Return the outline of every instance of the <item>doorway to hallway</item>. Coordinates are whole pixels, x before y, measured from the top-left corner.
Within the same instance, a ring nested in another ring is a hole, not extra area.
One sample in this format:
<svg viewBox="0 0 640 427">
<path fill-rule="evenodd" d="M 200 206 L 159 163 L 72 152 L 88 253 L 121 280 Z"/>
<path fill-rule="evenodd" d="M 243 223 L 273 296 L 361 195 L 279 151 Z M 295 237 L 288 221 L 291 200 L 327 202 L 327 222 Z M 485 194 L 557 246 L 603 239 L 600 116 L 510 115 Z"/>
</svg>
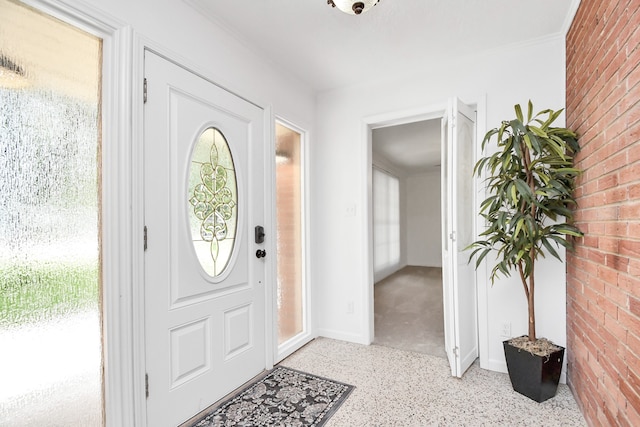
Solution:
<svg viewBox="0 0 640 427">
<path fill-rule="evenodd" d="M 441 118 L 434 118 L 372 130 L 373 251 L 374 289 L 374 343 L 437 355 L 444 356 L 442 280 L 441 263 L 442 258 L 441 243 Z"/>
<path fill-rule="evenodd" d="M 475 273 L 466 260 L 464 249 L 473 239 L 475 231 L 475 220 L 472 213 L 475 208 L 475 183 L 472 177 L 473 160 L 475 156 L 476 120 L 476 108 L 465 104 L 455 97 L 449 99 L 446 106 L 429 108 L 418 112 L 388 114 L 365 120 L 368 132 L 366 140 L 370 172 L 369 213 L 369 241 L 375 242 L 369 254 L 366 275 L 376 279 L 370 282 L 365 301 L 370 311 L 368 322 L 371 341 L 375 337 L 374 304 L 374 282 L 380 279 L 380 272 L 374 269 L 375 261 L 376 203 L 375 174 L 371 162 L 378 168 L 381 160 L 377 159 L 374 145 L 376 131 L 430 120 L 440 123 L 440 144 L 431 144 L 440 149 L 440 156 L 431 156 L 440 160 L 440 181 L 439 185 L 441 221 L 438 228 L 417 241 L 432 241 L 439 235 L 441 239 L 439 247 L 442 270 L 442 285 L 445 352 L 450 364 L 453 376 L 460 377 L 479 355 L 478 340 L 477 297 Z M 417 149 L 405 150 L 392 146 L 391 152 L 396 151 L 409 162 L 421 157 L 422 152 L 429 144 L 423 139 Z M 400 243 L 405 252 L 395 267 L 385 271 L 383 277 L 413 263 L 407 257 L 409 251 L 405 244 Z M 418 199 L 427 200 L 432 206 L 438 197 L 429 196 L 418 190 Z M 398 162 L 388 161 L 385 169 L 396 166 Z M 408 196 L 405 189 L 405 202 L 400 201 L 400 205 L 415 198 Z M 407 223 L 400 235 L 412 235 L 416 233 L 406 232 Z M 425 224 L 417 230 L 428 228 Z"/>
</svg>

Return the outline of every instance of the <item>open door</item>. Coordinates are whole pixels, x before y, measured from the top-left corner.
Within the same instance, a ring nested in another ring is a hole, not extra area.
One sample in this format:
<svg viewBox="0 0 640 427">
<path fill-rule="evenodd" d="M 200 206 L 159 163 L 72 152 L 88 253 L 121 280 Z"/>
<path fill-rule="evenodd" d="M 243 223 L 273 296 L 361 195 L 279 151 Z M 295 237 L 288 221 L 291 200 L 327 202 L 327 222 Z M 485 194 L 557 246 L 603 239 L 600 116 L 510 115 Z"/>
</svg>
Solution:
<svg viewBox="0 0 640 427">
<path fill-rule="evenodd" d="M 442 225 L 443 289 L 445 348 L 453 376 L 460 378 L 478 356 L 477 307 L 475 271 L 473 264 L 467 262 L 468 254 L 462 251 L 475 239 L 474 227 L 475 223 L 473 181 L 472 173 L 474 160 L 475 110 L 453 97 L 449 102 L 447 111 L 442 121 Z"/>
</svg>

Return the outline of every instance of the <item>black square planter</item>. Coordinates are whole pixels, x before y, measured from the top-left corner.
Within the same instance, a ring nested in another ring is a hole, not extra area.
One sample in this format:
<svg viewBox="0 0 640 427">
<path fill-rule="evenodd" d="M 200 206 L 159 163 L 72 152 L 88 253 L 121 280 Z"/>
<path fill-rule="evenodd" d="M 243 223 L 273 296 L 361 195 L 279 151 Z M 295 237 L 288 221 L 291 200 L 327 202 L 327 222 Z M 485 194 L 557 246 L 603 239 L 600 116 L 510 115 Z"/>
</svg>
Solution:
<svg viewBox="0 0 640 427">
<path fill-rule="evenodd" d="M 503 343 L 507 366 L 512 385 L 514 390 L 538 402 L 542 402 L 554 396 L 555 396 L 561 373 L 565 348 L 558 346 L 561 349 L 552 353 L 549 357 L 536 355 L 529 352 L 513 346 L 506 339 Z"/>
</svg>

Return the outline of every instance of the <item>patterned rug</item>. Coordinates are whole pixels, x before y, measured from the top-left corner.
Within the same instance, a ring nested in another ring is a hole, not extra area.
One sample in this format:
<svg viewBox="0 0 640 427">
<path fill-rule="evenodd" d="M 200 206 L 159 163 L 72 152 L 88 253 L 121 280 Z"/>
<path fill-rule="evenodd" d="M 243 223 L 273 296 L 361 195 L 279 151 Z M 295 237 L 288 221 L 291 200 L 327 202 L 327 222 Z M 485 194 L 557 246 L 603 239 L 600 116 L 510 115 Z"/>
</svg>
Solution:
<svg viewBox="0 0 640 427">
<path fill-rule="evenodd" d="M 192 427 L 270 426 L 313 427 L 323 426 L 353 390 L 354 386 L 349 385 L 288 368 L 276 367 L 265 376 L 241 390 L 233 397 L 223 402 L 202 419 L 193 423 Z"/>
</svg>

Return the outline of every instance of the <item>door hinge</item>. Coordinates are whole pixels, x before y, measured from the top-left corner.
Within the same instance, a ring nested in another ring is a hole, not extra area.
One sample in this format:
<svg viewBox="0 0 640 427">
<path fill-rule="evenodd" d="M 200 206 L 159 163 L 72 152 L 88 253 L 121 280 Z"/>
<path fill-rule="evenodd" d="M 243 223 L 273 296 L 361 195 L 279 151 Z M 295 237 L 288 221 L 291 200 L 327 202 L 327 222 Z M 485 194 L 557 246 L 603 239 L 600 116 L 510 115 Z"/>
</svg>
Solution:
<svg viewBox="0 0 640 427">
<path fill-rule="evenodd" d="M 460 357 L 459 356 L 459 349 L 457 346 L 453 348 L 453 353 L 456 358 Z"/>
<path fill-rule="evenodd" d="M 148 375 L 149 374 L 145 373 L 145 394 L 147 399 L 149 396 L 149 382 Z"/>
<path fill-rule="evenodd" d="M 148 91 L 147 82 L 147 78 L 144 78 L 143 85 L 143 103 L 146 103 L 147 101 Z"/>
<path fill-rule="evenodd" d="M 456 240 L 456 236 L 455 231 L 452 231 L 449 236 L 450 240 L 454 241 Z"/>
<path fill-rule="evenodd" d="M 144 250 L 146 251 L 148 247 L 148 231 L 147 226 L 144 226 L 143 238 Z"/>
</svg>

